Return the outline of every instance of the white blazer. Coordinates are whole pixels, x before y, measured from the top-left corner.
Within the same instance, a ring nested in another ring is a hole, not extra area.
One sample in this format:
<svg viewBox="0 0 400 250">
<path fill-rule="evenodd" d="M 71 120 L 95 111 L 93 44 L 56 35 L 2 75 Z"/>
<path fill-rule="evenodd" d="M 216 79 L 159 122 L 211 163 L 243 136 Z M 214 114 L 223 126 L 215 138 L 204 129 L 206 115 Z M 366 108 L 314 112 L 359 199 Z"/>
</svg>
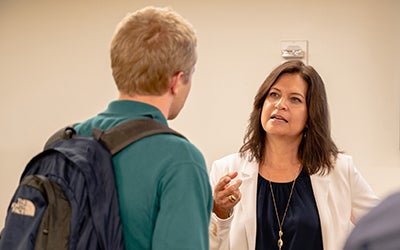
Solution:
<svg viewBox="0 0 400 250">
<path fill-rule="evenodd" d="M 344 242 L 358 219 L 371 208 L 375 206 L 379 201 L 377 197 L 368 184 L 355 167 L 351 156 L 339 154 L 334 169 L 328 174 L 323 176 L 319 175 L 313 175 L 310 177 L 321 223 L 322 237 L 324 250 L 337 250 L 342 249 Z M 254 250 L 256 237 L 256 202 L 258 171 L 258 164 L 242 158 L 236 153 L 227 156 L 213 163 L 210 172 L 210 181 L 213 188 L 221 177 L 230 172 L 236 171 L 240 174 L 236 177 L 242 179 L 242 184 L 240 188 L 242 195 L 241 201 L 235 207 L 232 216 L 224 220 L 219 218 L 213 213 L 211 219 L 209 230 L 210 242 L 210 250 Z"/>
</svg>

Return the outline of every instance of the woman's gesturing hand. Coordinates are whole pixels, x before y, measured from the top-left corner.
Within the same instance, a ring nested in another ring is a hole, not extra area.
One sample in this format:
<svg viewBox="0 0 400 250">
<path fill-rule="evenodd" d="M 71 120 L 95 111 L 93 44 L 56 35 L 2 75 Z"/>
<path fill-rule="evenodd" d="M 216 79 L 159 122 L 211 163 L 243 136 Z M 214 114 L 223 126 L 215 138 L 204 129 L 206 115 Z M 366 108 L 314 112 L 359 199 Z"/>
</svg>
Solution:
<svg viewBox="0 0 400 250">
<path fill-rule="evenodd" d="M 239 189 L 242 182 L 240 179 L 234 180 L 238 174 L 237 172 L 232 172 L 220 178 L 218 182 L 214 188 L 214 204 L 213 211 L 219 218 L 224 219 L 228 218 L 232 211 L 234 206 L 240 201 L 241 197 L 241 193 Z"/>
</svg>

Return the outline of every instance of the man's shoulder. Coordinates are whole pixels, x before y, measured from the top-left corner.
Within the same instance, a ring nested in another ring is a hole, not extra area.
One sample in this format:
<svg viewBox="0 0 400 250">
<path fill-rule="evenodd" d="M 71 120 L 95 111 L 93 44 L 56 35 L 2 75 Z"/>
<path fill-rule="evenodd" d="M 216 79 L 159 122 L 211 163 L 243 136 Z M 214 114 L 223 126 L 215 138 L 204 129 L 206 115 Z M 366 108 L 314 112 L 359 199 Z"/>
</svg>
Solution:
<svg viewBox="0 0 400 250">
<path fill-rule="evenodd" d="M 344 250 L 351 249 L 397 249 L 400 245 L 400 239 L 398 236 L 400 233 L 400 212 L 399 208 L 400 204 L 400 192 L 392 194 L 385 199 L 375 207 L 368 212 L 365 216 L 361 218 L 347 240 Z"/>
<path fill-rule="evenodd" d="M 168 150 L 169 154 L 182 157 L 195 157 L 198 161 L 200 158 L 202 162 L 204 158 L 204 157 L 202 153 L 198 147 L 192 143 L 191 143 L 189 139 L 184 138 L 171 134 L 157 134 L 159 135 L 154 135 L 153 139 L 158 141 L 156 142 L 157 146 L 166 150 Z M 152 139 L 150 136 L 149 140 L 151 140 Z"/>
</svg>

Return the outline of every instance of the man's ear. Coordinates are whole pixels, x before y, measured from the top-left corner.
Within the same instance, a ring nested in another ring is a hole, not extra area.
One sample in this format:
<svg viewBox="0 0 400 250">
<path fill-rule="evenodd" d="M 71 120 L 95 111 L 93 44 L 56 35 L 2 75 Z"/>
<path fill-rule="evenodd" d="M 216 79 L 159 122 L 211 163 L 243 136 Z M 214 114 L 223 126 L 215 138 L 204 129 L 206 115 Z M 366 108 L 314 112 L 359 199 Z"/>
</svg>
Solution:
<svg viewBox="0 0 400 250">
<path fill-rule="evenodd" d="M 171 79 L 169 83 L 169 87 L 171 94 L 176 95 L 178 91 L 179 86 L 179 82 L 180 82 L 182 78 L 184 73 L 181 71 L 171 77 Z"/>
</svg>

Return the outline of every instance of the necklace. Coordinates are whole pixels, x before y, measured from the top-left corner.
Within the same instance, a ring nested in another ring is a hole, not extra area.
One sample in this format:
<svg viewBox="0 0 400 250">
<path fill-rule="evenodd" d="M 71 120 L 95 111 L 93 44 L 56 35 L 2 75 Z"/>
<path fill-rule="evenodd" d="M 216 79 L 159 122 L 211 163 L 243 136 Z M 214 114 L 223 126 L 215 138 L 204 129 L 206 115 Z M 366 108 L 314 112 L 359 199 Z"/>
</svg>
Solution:
<svg viewBox="0 0 400 250">
<path fill-rule="evenodd" d="M 289 196 L 284 212 L 282 219 L 282 221 L 281 221 L 279 216 L 275 198 L 272 186 L 271 181 L 269 181 L 269 184 L 271 192 L 272 198 L 276 216 L 278 222 L 279 228 L 278 234 L 279 238 L 277 243 L 279 250 L 281 250 L 283 245 L 283 239 L 282 241 L 283 232 L 282 228 L 289 206 L 292 196 L 293 192 L 297 177 L 293 180 L 293 182 L 291 188 L 291 190 Z"/>
</svg>

